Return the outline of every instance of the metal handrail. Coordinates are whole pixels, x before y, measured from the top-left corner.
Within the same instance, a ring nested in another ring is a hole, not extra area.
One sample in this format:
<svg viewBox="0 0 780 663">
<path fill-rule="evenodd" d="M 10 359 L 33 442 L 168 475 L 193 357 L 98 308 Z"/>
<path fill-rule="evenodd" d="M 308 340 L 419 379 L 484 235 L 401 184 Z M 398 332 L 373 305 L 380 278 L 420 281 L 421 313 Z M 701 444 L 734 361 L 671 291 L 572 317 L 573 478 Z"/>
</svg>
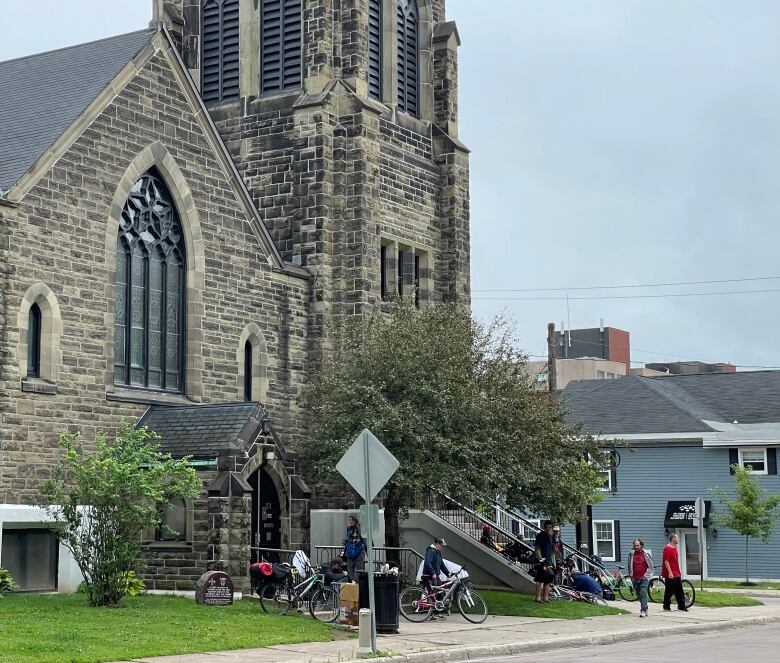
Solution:
<svg viewBox="0 0 780 663">
<path fill-rule="evenodd" d="M 262 561 L 277 563 L 281 563 L 285 562 L 291 564 L 293 557 L 297 551 L 293 550 L 251 546 L 250 549 L 251 563 Z"/>
<path fill-rule="evenodd" d="M 406 547 L 373 547 L 374 557 L 374 563 L 382 564 L 391 561 L 397 561 L 400 574 L 412 579 L 416 578 L 417 570 L 424 557 L 414 549 Z M 318 565 L 326 564 L 331 560 L 338 557 L 343 549 L 343 546 L 315 546 L 314 548 Z"/>
<path fill-rule="evenodd" d="M 478 533 L 484 525 L 490 526 L 493 540 L 497 547 L 489 549 L 530 576 L 532 567 L 535 563 L 534 555 L 534 548 L 497 522 L 479 513 L 459 500 L 435 489 L 428 489 L 428 509 L 451 524 L 468 536 L 482 543 Z M 432 496 L 437 495 L 446 503 L 440 506 Z M 455 505 L 457 509 L 447 509 L 444 505 Z M 453 515 L 453 511 L 462 513 Z"/>
<path fill-rule="evenodd" d="M 522 524 L 529 529 L 537 533 L 543 531 L 543 528 L 528 520 L 516 511 L 501 504 L 496 500 L 488 499 L 486 500 L 496 511 L 498 520 L 503 516 L 510 520 L 515 520 Z M 602 565 L 597 562 L 589 556 L 584 554 L 572 546 L 561 541 L 562 547 L 564 551 L 565 557 L 573 557 L 578 561 L 580 570 L 584 571 L 596 568 L 604 571 L 608 570 Z"/>
</svg>

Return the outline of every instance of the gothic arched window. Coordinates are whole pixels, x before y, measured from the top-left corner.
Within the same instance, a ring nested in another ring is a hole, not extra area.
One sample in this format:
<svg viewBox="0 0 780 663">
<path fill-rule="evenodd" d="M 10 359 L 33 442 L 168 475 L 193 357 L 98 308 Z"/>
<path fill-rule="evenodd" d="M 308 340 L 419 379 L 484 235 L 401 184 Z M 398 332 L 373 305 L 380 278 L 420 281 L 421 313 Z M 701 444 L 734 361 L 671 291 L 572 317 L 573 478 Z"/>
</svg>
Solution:
<svg viewBox="0 0 780 663">
<path fill-rule="evenodd" d="M 261 22 L 261 92 L 278 91 L 300 87 L 302 80 L 302 0 L 262 0 Z"/>
<path fill-rule="evenodd" d="M 398 52 L 397 68 L 398 72 L 398 109 L 414 116 L 418 116 L 419 110 L 418 98 L 419 78 L 419 41 L 418 34 L 419 14 L 416 0 L 398 0 L 396 19 L 396 25 Z"/>
<path fill-rule="evenodd" d="M 253 401 L 252 383 L 253 379 L 253 349 L 251 341 L 247 340 L 245 343 L 244 354 L 244 401 Z"/>
<path fill-rule="evenodd" d="M 382 70 L 383 60 L 382 52 L 383 48 L 382 30 L 383 22 L 382 0 L 369 0 L 368 10 L 368 89 L 370 97 L 381 101 L 383 94 Z"/>
<path fill-rule="evenodd" d="M 37 303 L 33 303 L 29 310 L 28 319 L 27 360 L 27 376 L 36 378 L 41 377 L 41 344 L 42 314 L 41 310 Z"/>
<path fill-rule="evenodd" d="M 117 245 L 116 278 L 115 355 L 114 384 L 176 392 L 183 392 L 184 332 L 185 253 L 182 229 L 171 194 L 158 173 L 153 170 L 143 175 L 132 188 L 121 215 Z"/>
<path fill-rule="evenodd" d="M 239 98 L 239 0 L 205 0 L 202 11 L 202 30 L 201 95 L 206 104 L 214 104 Z"/>
</svg>

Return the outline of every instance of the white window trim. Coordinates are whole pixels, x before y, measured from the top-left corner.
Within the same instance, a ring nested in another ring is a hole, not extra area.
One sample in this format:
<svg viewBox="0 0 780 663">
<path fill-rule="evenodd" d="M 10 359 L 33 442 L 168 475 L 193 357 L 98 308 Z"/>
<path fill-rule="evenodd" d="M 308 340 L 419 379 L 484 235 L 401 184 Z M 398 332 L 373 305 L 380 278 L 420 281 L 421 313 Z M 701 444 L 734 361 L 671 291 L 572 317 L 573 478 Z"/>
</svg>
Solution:
<svg viewBox="0 0 780 663">
<path fill-rule="evenodd" d="M 593 549 L 593 553 L 598 553 L 598 540 L 596 534 L 597 529 L 596 524 L 609 524 L 611 528 L 611 540 L 612 552 L 611 556 L 602 556 L 602 560 L 612 562 L 616 561 L 615 523 L 615 520 L 594 520 L 592 523 Z M 606 541 L 606 539 L 599 539 L 602 541 Z"/>
<path fill-rule="evenodd" d="M 605 484 L 599 488 L 599 492 L 612 492 L 613 487 L 612 484 L 612 467 L 602 468 L 594 463 L 589 453 L 588 455 L 588 463 L 592 465 L 596 469 L 598 473 L 606 473 L 607 480 Z"/>
<path fill-rule="evenodd" d="M 738 454 L 739 464 L 742 468 L 746 467 L 744 463 L 744 452 L 749 451 L 754 452 L 759 451 L 763 453 L 764 463 L 764 468 L 762 471 L 750 470 L 750 473 L 756 475 L 768 475 L 768 459 L 767 448 L 738 448 Z"/>
<path fill-rule="evenodd" d="M 520 527 L 519 532 L 522 534 L 525 541 L 533 541 L 533 540 L 538 532 L 538 530 L 534 531 L 529 526 L 526 531 L 527 523 L 530 525 L 536 525 L 536 527 L 541 529 L 541 519 L 525 519 L 525 522 L 519 520 L 519 525 Z M 525 537 L 526 533 L 531 533 L 533 536 Z"/>
</svg>

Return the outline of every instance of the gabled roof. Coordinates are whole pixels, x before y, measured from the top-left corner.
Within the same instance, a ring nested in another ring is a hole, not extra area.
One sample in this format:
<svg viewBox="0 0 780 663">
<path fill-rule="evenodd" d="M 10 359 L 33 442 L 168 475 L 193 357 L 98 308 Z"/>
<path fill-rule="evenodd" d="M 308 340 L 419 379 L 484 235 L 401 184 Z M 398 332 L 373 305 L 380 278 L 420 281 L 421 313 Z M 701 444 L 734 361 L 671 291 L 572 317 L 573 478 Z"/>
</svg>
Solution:
<svg viewBox="0 0 780 663">
<path fill-rule="evenodd" d="M 221 453 L 242 452 L 248 450 L 259 434 L 264 410 L 261 404 L 255 402 L 182 406 L 170 406 L 152 405 L 138 422 L 137 427 L 146 426 L 160 436 L 160 446 L 162 451 L 175 457 L 192 456 L 200 458 L 217 456 Z"/>
<path fill-rule="evenodd" d="M 0 90 L 12 93 L 0 95 L 0 199 L 15 206 L 41 177 L 118 94 L 155 53 L 161 53 L 168 63 L 193 111 L 196 122 L 207 139 L 238 202 L 244 210 L 251 229 L 269 260 L 270 266 L 296 278 L 309 279 L 311 274 L 304 268 L 284 262 L 196 87 L 167 29 L 162 25 L 156 30 L 145 30 L 59 50 L 0 63 Z M 2 176 L 3 158 L 8 165 L 8 176 Z M 36 78 L 37 74 L 47 79 L 42 85 Z M 45 105 L 46 112 L 38 110 L 37 103 Z M 17 134 L 30 139 L 9 139 Z M 78 95 L 67 89 L 71 82 Z M 8 102 L 8 97 L 18 98 Z"/>
<path fill-rule="evenodd" d="M 153 33 L 146 29 L 105 39 L 7 61 L 0 62 L 0 87 L 4 91 L 0 95 L 0 192 L 9 190 L 114 78 L 120 71 L 149 41 Z"/>
<path fill-rule="evenodd" d="M 643 377 L 630 375 L 616 380 L 591 380 L 568 383 L 561 398 L 567 410 L 567 420 L 572 423 L 582 421 L 588 433 L 612 435 L 696 433 L 707 433 L 716 430 L 706 422 L 753 424 L 780 423 L 780 371 L 756 371 L 750 372 L 673 376 Z"/>
</svg>

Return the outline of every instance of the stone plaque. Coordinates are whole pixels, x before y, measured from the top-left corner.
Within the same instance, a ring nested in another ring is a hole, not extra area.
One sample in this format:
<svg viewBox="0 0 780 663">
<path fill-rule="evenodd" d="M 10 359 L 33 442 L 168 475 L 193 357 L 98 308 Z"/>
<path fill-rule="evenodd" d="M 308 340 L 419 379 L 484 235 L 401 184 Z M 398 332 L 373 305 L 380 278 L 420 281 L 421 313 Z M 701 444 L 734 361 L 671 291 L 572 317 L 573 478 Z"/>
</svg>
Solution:
<svg viewBox="0 0 780 663">
<path fill-rule="evenodd" d="M 198 604 L 213 605 L 229 605 L 233 603 L 234 586 L 231 579 L 225 572 L 219 571 L 209 571 L 201 576 L 196 583 L 196 600 Z"/>
</svg>

